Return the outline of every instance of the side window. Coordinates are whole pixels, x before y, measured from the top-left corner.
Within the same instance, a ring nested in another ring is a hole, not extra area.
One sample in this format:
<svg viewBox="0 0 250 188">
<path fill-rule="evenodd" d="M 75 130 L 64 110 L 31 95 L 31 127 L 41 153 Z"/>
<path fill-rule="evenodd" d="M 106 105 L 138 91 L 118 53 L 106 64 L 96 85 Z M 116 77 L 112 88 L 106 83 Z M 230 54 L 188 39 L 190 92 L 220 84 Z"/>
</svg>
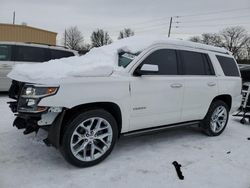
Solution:
<svg viewBox="0 0 250 188">
<path fill-rule="evenodd" d="M 220 64 L 225 75 L 226 76 L 233 76 L 238 77 L 240 76 L 235 60 L 233 58 L 222 56 L 216 55 L 217 58 Z"/>
<path fill-rule="evenodd" d="M 154 75 L 177 75 L 178 73 L 177 57 L 176 52 L 175 50 L 165 49 L 160 49 L 162 50 L 158 50 L 149 55 L 142 63 L 139 67 L 140 67 L 144 64 L 148 64 L 157 65 L 159 66 L 159 70 L 156 74 L 155 72 Z"/>
<path fill-rule="evenodd" d="M 11 55 L 11 45 L 4 45 L 0 44 L 0 61 L 10 61 L 12 60 Z"/>
<path fill-rule="evenodd" d="M 197 52 L 187 51 L 182 51 L 184 50 L 180 51 L 180 54 L 183 66 L 184 71 L 184 75 L 213 75 L 215 74 L 214 71 L 211 61 L 207 54 Z"/>
<path fill-rule="evenodd" d="M 15 62 L 16 61 L 34 62 L 43 62 L 47 60 L 46 56 L 47 56 L 46 52 L 46 48 L 33 47 L 27 46 L 16 46 Z"/>
<path fill-rule="evenodd" d="M 51 50 L 51 59 L 58 59 L 68 57 L 74 56 L 74 53 L 72 52 L 60 50 L 55 50 L 51 49 L 50 52 Z"/>
<path fill-rule="evenodd" d="M 210 57 L 207 55 L 209 54 L 202 54 L 204 59 L 205 71 L 207 75 L 215 75 L 215 73 Z"/>
</svg>

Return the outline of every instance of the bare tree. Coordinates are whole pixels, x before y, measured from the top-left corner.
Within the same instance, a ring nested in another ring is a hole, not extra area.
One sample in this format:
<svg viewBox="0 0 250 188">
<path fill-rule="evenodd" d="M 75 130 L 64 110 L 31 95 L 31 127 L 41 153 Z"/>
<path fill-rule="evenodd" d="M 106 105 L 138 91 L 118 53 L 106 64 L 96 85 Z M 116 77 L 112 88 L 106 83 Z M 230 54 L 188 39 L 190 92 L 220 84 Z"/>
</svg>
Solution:
<svg viewBox="0 0 250 188">
<path fill-rule="evenodd" d="M 197 42 L 206 44 L 225 48 L 232 52 L 236 59 L 245 59 L 248 55 L 248 59 L 249 57 L 250 36 L 244 28 L 239 26 L 235 26 L 237 27 L 232 27 L 226 28 L 217 34 L 218 33 L 203 33 L 201 37 L 197 36 L 192 37 L 188 40 L 194 41 L 192 42 Z"/>
<path fill-rule="evenodd" d="M 247 43 L 249 42 L 250 38 L 247 32 L 243 27 L 237 26 L 235 27 L 230 27 L 225 29 L 221 31 L 221 35 L 223 40 L 223 46 L 230 51 L 231 51 L 236 58 L 239 58 L 241 52 L 240 51 L 244 48 L 245 48 Z"/>
<path fill-rule="evenodd" d="M 133 30 L 129 28 L 125 28 L 121 31 L 120 32 L 118 38 L 119 39 L 128 38 L 126 37 L 134 36 L 134 34 L 135 34 Z"/>
<path fill-rule="evenodd" d="M 82 35 L 82 34 L 77 27 L 78 26 L 73 26 L 75 27 L 70 27 L 65 30 L 63 38 L 63 42 L 65 46 L 71 49 L 75 50 L 79 50 L 84 40 L 83 36 Z"/>
<path fill-rule="evenodd" d="M 248 60 L 250 60 L 250 40 L 249 40 L 246 45 L 247 57 Z"/>
<path fill-rule="evenodd" d="M 222 47 L 223 45 L 222 39 L 221 36 L 215 33 L 205 33 L 203 34 L 202 35 L 202 43 L 209 45 L 217 46 L 218 47 Z"/>
<path fill-rule="evenodd" d="M 94 31 L 93 32 L 91 35 L 91 39 L 92 47 L 98 47 L 112 43 L 112 41 L 108 33 L 108 32 L 105 31 L 101 29 L 96 29 L 98 30 Z"/>
<path fill-rule="evenodd" d="M 202 40 L 200 36 L 194 36 L 189 39 L 189 40 L 193 42 L 202 43 Z"/>
<path fill-rule="evenodd" d="M 85 44 L 81 46 L 80 47 L 78 51 L 80 55 L 83 55 L 90 51 L 91 47 L 91 45 L 89 44 Z"/>
<path fill-rule="evenodd" d="M 195 42 L 201 43 L 209 45 L 217 46 L 219 47 L 223 46 L 221 36 L 215 33 L 205 33 L 200 36 L 202 37 L 198 36 L 194 36 L 189 39 L 190 41 Z"/>
</svg>

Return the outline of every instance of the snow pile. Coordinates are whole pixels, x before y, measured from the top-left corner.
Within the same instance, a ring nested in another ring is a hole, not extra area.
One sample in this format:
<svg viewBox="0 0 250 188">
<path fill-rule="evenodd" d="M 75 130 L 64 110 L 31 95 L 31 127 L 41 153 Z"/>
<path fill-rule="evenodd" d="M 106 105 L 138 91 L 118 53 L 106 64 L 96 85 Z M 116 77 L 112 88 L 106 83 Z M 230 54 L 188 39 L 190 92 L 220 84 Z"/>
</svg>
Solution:
<svg viewBox="0 0 250 188">
<path fill-rule="evenodd" d="M 165 43 L 176 45 L 184 45 L 193 47 L 198 48 L 210 48 L 214 50 L 214 47 L 199 44 L 180 40 L 169 39 L 163 36 L 134 36 L 126 39 L 119 40 L 109 45 L 93 49 L 85 55 L 80 57 L 77 56 L 49 61 L 44 63 L 20 64 L 15 66 L 8 76 L 9 77 L 16 80 L 28 82 L 37 82 L 43 80 L 55 80 L 63 78 L 71 77 L 102 76 L 107 76 L 111 75 L 113 71 L 119 71 L 124 68 L 118 67 L 118 53 L 122 51 L 130 52 L 135 53 L 142 51 L 151 45 L 158 43 Z M 223 49 L 217 48 L 217 50 L 226 51 Z"/>
</svg>

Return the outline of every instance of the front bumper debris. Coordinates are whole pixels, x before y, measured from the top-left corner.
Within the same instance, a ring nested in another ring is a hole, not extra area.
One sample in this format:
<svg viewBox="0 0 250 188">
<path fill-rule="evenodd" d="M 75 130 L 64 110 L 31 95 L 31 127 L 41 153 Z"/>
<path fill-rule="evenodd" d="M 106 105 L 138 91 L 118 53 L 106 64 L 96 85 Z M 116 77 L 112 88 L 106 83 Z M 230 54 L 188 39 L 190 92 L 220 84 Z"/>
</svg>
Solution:
<svg viewBox="0 0 250 188">
<path fill-rule="evenodd" d="M 57 148 L 58 148 L 60 144 L 60 140 L 61 126 L 65 112 L 66 109 L 59 107 L 49 107 L 44 111 L 36 113 L 23 112 L 23 111 L 18 110 L 22 98 L 20 98 L 21 91 L 25 83 L 17 82 L 18 81 L 13 81 L 11 87 L 9 91 L 9 97 L 15 100 L 15 101 L 8 102 L 9 106 L 11 110 L 15 115 L 16 117 L 13 123 L 13 126 L 17 127 L 19 129 L 24 129 L 24 135 L 35 132 L 36 133 L 38 132 L 40 128 L 44 129 L 48 132 L 48 136 L 44 141 L 47 146 L 53 145 Z"/>
</svg>

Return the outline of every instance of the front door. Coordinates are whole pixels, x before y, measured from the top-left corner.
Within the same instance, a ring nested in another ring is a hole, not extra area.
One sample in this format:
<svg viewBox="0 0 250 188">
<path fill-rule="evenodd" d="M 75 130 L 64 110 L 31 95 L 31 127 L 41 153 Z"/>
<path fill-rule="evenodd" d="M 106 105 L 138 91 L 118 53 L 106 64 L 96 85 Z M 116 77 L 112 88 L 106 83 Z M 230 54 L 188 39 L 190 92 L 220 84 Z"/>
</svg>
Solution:
<svg viewBox="0 0 250 188">
<path fill-rule="evenodd" d="M 160 49 L 151 53 L 146 57 L 138 67 L 139 69 L 144 64 L 149 64 L 158 65 L 159 69 L 158 73 L 150 73 L 140 76 L 136 76 L 132 77 L 130 84 L 131 90 L 131 98 L 130 131 L 135 130 L 175 123 L 179 122 L 181 117 L 181 112 L 182 102 L 184 87 L 184 79 L 178 76 L 178 67 L 176 51 L 169 49 Z"/>
</svg>

